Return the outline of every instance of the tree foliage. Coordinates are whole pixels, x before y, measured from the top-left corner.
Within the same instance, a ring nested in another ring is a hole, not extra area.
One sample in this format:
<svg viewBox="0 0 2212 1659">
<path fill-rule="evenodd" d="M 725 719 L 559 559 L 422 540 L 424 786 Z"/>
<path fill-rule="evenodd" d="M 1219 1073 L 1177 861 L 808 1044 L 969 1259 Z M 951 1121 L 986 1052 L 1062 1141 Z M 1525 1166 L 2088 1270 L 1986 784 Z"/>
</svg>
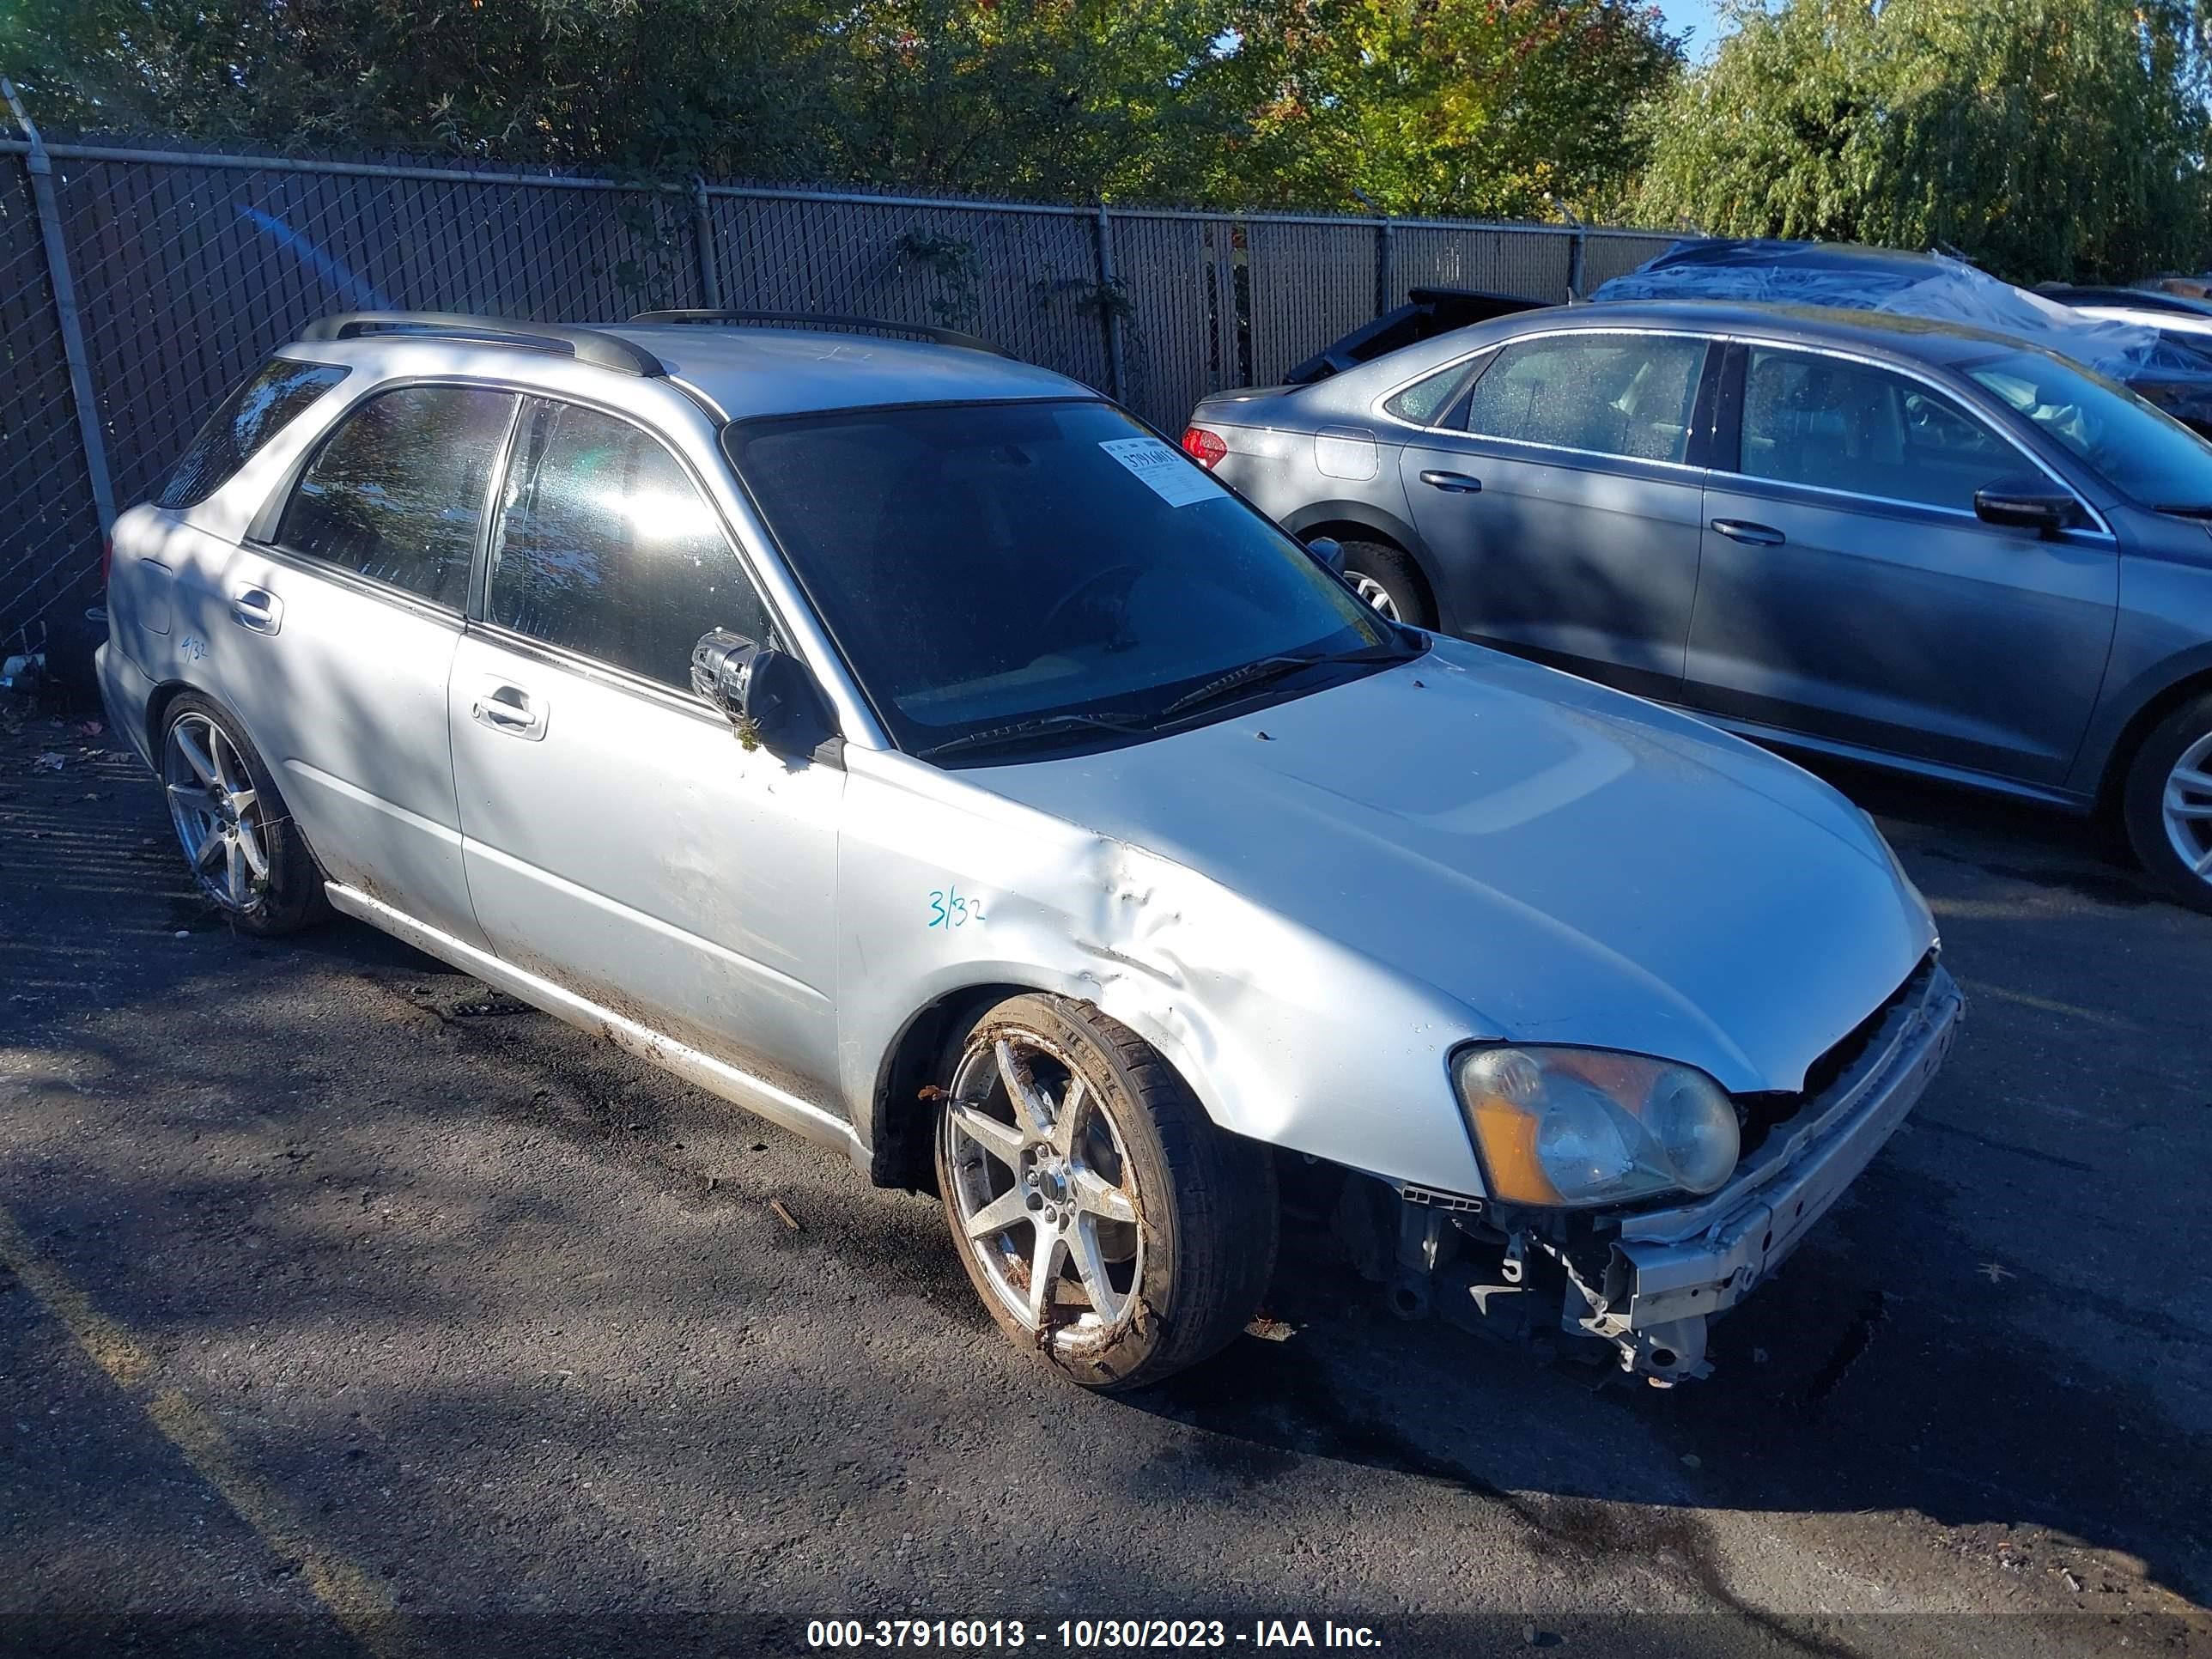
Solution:
<svg viewBox="0 0 2212 1659">
<path fill-rule="evenodd" d="M 833 9 L 785 0 L 17 0 L 0 33 L 0 63 L 33 93 L 35 113 L 58 130 L 173 131 L 209 140 L 294 148 L 432 149 L 486 159 L 1125 201 L 1355 209 L 1362 198 L 1395 210 L 1491 215 L 1547 213 L 1547 194 L 1600 210 L 1619 200 L 1641 151 L 1627 112 L 1670 82 L 1680 53 L 1651 7 L 1617 0 L 852 0 Z"/>
<path fill-rule="evenodd" d="M 1747 4 L 1711 64 L 1688 76 L 1658 113 L 1638 206 L 1650 223 L 1686 222 L 1716 234 L 1824 238 L 1917 248 L 1948 243 L 2011 279 L 2130 279 L 2154 269 L 2201 266 L 2206 256 L 2208 102 L 2205 12 L 2200 0 L 1789 0 L 1771 13 Z"/>
</svg>

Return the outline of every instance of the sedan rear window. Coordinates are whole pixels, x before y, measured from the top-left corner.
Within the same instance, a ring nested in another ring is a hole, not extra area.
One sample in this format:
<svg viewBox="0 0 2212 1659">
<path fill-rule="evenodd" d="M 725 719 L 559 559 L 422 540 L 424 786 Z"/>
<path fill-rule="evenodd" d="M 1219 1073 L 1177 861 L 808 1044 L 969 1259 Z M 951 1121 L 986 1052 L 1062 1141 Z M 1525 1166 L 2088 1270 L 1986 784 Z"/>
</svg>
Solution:
<svg viewBox="0 0 2212 1659">
<path fill-rule="evenodd" d="M 349 372 L 346 367 L 301 362 L 277 357 L 264 366 L 235 389 L 200 429 L 156 498 L 156 505 L 169 509 L 185 509 L 206 500 L 276 435 Z"/>
</svg>

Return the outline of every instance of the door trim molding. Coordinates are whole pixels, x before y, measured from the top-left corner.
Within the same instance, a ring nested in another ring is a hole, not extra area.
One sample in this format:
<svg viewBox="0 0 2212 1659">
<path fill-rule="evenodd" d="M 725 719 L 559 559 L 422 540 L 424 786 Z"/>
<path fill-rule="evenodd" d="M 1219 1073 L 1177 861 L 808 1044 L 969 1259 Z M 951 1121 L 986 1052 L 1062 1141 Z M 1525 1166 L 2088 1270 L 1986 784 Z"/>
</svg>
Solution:
<svg viewBox="0 0 2212 1659">
<path fill-rule="evenodd" d="M 793 1093 L 439 930 L 357 889 L 330 881 L 325 889 L 334 908 L 381 930 L 594 1036 L 598 1036 L 735 1105 L 818 1144 L 842 1150 L 864 1169 L 868 1154 L 852 1124 Z"/>
</svg>

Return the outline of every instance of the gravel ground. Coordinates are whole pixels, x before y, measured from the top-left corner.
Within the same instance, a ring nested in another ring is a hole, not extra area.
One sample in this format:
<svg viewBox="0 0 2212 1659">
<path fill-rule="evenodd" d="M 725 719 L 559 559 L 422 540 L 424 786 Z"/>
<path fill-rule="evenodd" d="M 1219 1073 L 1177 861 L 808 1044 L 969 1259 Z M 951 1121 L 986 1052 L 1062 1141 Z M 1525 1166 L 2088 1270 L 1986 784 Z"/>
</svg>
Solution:
<svg viewBox="0 0 2212 1659">
<path fill-rule="evenodd" d="M 1029 1645 L 1060 1650 L 1063 1619 L 1221 1619 L 1227 1649 L 1334 1622 L 1400 1653 L 2055 1654 L 2212 1651 L 2212 1318 L 2204 1307 L 2212 1161 L 2212 921 L 2160 902 L 2086 826 L 1853 774 L 1836 779 L 1876 813 L 1935 907 L 1972 1008 L 1960 1051 L 1905 1130 L 1776 1280 L 1714 1332 L 1715 1377 L 1672 1391 L 1599 1384 L 1593 1371 L 1394 1319 L 1315 1242 L 1290 1245 L 1271 1308 L 1296 1331 L 1126 1401 L 1082 1395 L 1006 1346 L 971 1296 L 930 1200 L 871 1191 L 850 1167 L 352 923 L 279 945 L 235 938 L 191 892 L 150 779 L 112 739 L 0 708 L 0 1648 L 12 1653 L 803 1653 L 820 1618 L 1021 1620 Z"/>
</svg>

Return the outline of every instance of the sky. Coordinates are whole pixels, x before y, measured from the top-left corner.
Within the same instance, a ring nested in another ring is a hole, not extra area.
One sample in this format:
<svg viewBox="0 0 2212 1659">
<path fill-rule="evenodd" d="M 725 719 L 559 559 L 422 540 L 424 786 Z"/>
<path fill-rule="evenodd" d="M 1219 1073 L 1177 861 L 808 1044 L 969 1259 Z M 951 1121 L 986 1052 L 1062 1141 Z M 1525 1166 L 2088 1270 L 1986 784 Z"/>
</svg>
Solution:
<svg viewBox="0 0 2212 1659">
<path fill-rule="evenodd" d="M 1709 57 L 1720 31 L 1713 0 L 1658 0 L 1670 30 L 1694 29 L 1688 46 L 1689 55 L 1694 62 Z"/>
</svg>

